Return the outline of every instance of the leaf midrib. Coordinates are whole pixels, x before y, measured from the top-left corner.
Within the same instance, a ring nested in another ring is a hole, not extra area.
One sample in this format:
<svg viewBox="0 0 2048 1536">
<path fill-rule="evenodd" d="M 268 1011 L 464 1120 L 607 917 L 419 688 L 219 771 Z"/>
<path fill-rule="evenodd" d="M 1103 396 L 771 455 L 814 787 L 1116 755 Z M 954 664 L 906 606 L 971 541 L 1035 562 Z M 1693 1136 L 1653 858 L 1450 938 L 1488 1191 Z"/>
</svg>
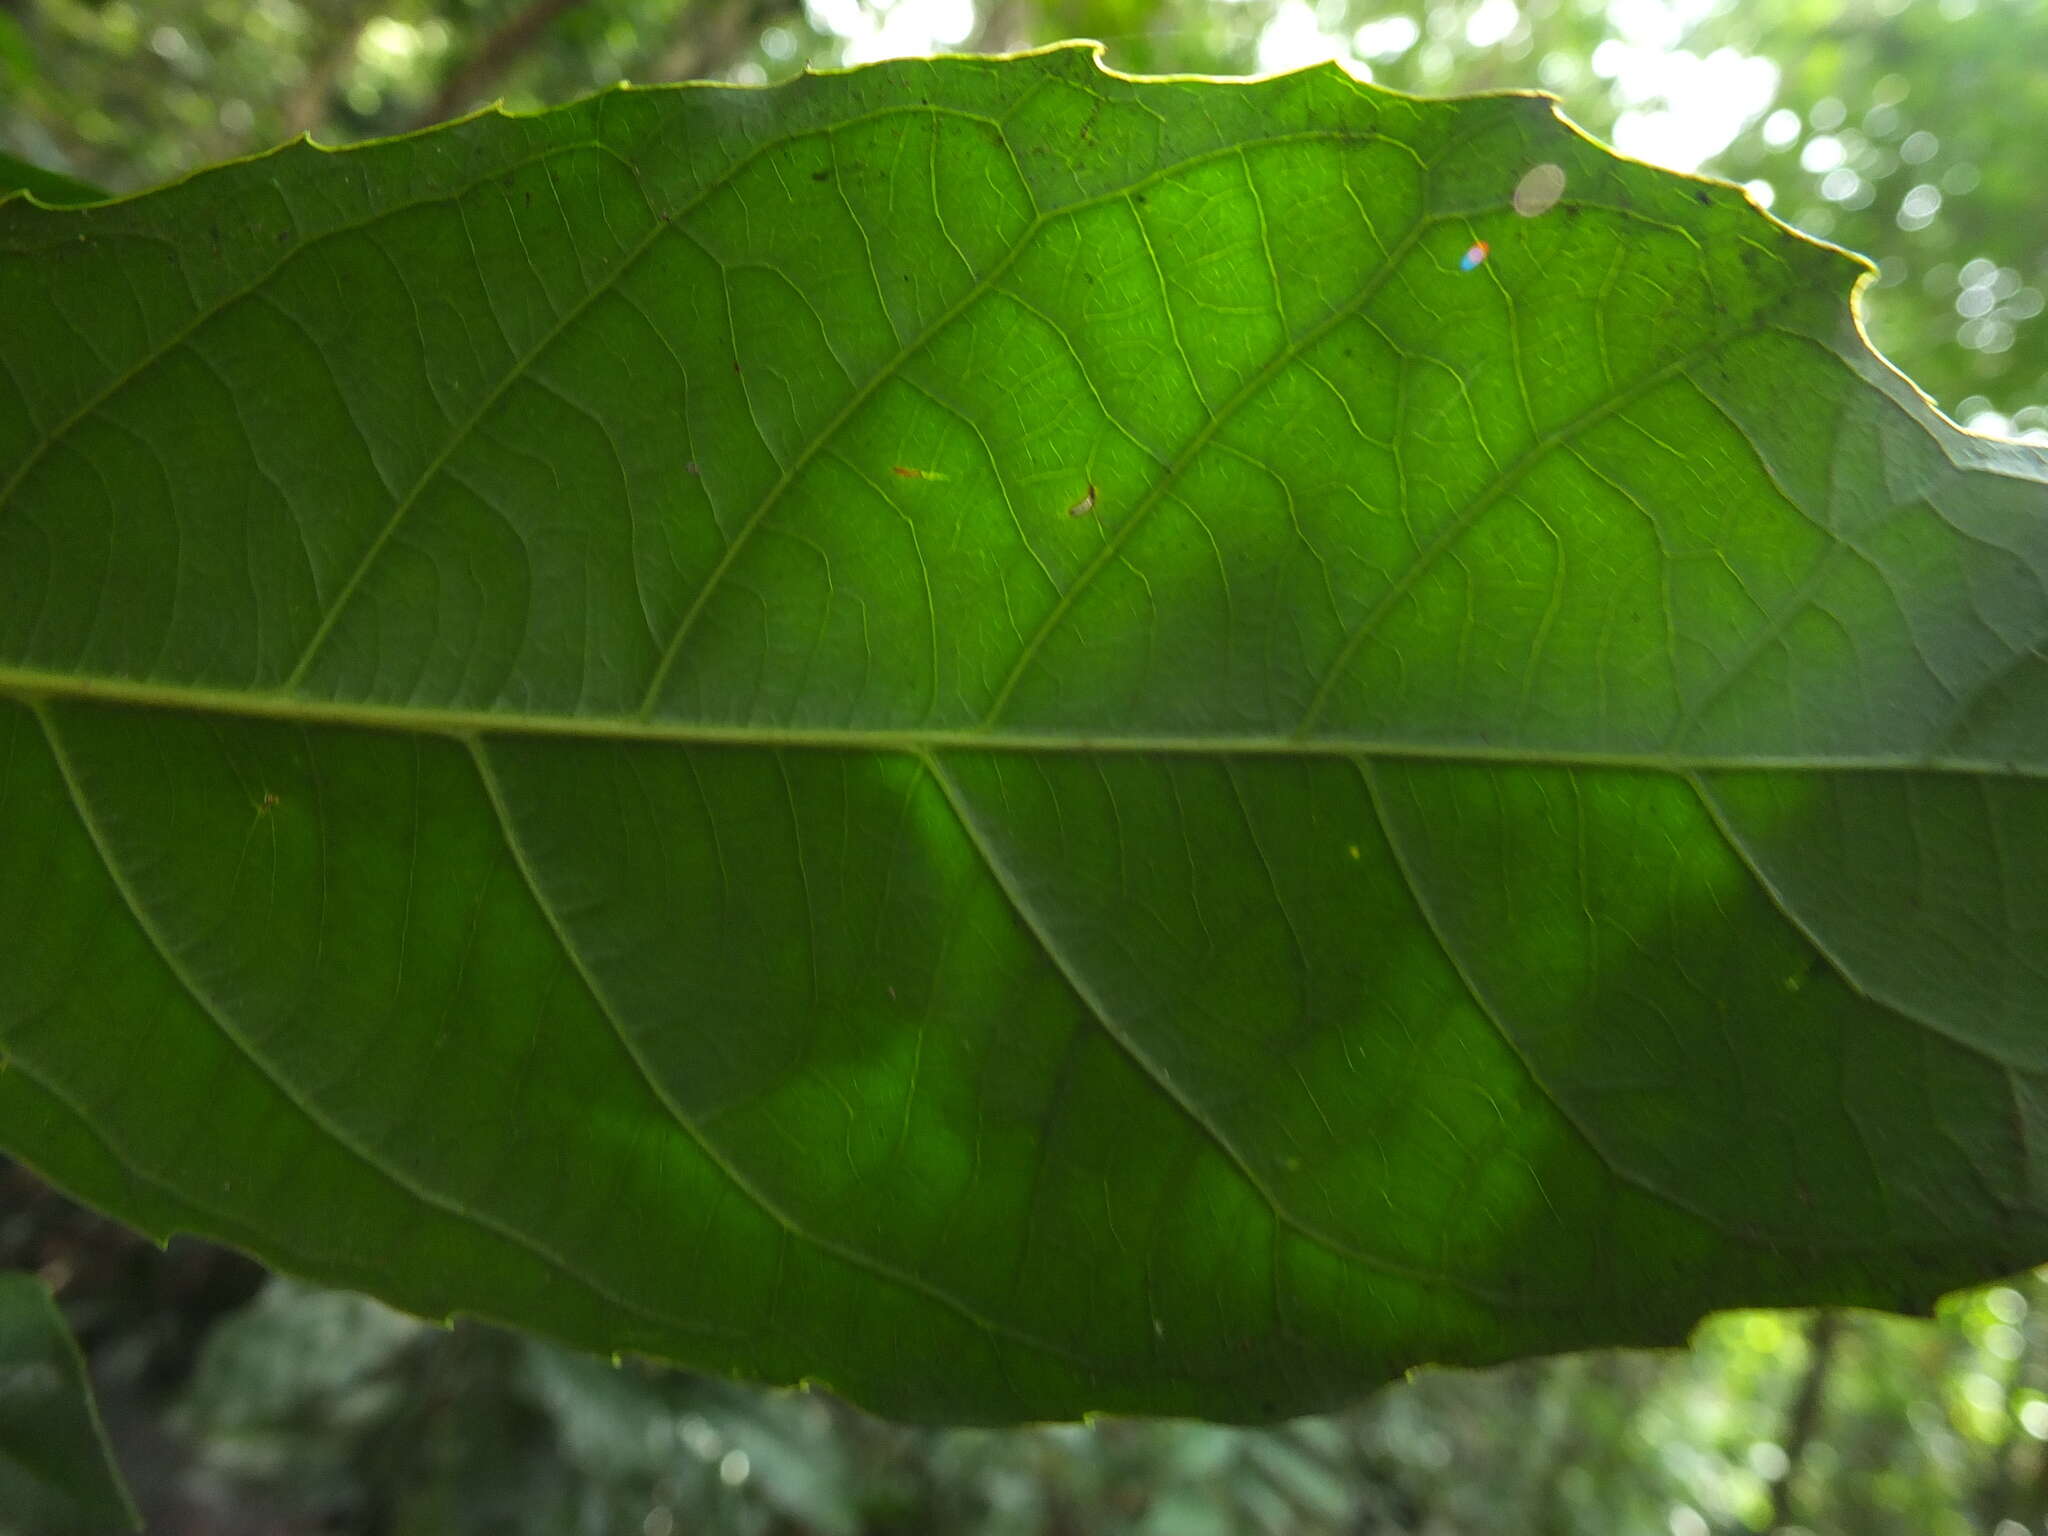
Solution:
<svg viewBox="0 0 2048 1536">
<path fill-rule="evenodd" d="M 1653 772 L 1674 775 L 1743 772 L 1927 773 L 2024 780 L 2048 778 L 2048 763 L 1952 754 L 1885 752 L 1833 755 L 1794 752 L 1672 751 L 1418 739 L 1372 734 L 1296 736 L 1290 734 L 1102 733 L 975 727 L 861 727 L 797 726 L 384 704 L 314 699 L 273 690 L 249 691 L 77 675 L 0 665 L 0 697 L 31 707 L 73 703 L 441 737 L 466 743 L 483 738 L 539 737 L 711 747 L 888 753 L 913 757 L 954 752 L 1017 755 L 1396 760 L 1455 764 Z"/>
</svg>

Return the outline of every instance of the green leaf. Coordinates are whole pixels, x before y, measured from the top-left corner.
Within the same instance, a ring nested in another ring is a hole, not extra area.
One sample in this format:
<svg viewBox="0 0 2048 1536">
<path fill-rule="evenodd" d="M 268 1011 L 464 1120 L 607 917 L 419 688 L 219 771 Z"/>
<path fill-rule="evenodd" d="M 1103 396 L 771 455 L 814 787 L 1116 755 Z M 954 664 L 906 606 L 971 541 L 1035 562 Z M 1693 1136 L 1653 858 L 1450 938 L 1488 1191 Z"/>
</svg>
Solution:
<svg viewBox="0 0 2048 1536">
<path fill-rule="evenodd" d="M 0 1270 L 0 1531 L 30 1536 L 52 1536 L 72 1532 L 95 1536 L 119 1529 L 141 1529 L 95 1412 L 84 1364 L 64 1322 L 42 1284 L 30 1274 Z"/>
<path fill-rule="evenodd" d="M 0 152 L 0 199 L 23 191 L 48 207 L 86 204 L 106 200 L 109 194 L 78 180 Z M 7 19 L 0 16 L 0 29 L 5 27 Z M 0 42 L 4 42 L 4 31 L 0 31 Z"/>
<path fill-rule="evenodd" d="M 1322 69 L 1253 84 L 1123 79 L 1067 48 L 1021 59 L 900 62 L 773 88 L 631 91 L 332 154 L 301 145 L 90 211 L 0 206 L 0 365 L 0 1139 L 72 1190 L 152 1232 L 189 1227 L 429 1315 L 462 1308 L 583 1345 L 834 1387 L 896 1415 L 991 1420 L 1113 1409 L 1256 1419 L 1333 1403 L 1414 1364 L 1677 1338 L 1710 1307 L 1822 1302 L 1902 1307 L 2047 1256 L 2048 465 L 2039 451 L 1959 433 L 1867 350 L 1845 298 L 1865 264 L 1770 222 L 1736 189 L 1618 160 L 1527 95 L 1417 102 Z"/>
</svg>

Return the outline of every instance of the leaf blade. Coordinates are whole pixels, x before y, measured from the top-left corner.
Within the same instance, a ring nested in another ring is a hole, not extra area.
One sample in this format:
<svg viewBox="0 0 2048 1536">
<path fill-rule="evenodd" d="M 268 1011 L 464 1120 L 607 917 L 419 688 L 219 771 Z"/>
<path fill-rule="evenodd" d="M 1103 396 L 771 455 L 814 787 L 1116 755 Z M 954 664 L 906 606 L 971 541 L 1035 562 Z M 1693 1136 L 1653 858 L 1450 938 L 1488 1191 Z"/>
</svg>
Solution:
<svg viewBox="0 0 2048 1536">
<path fill-rule="evenodd" d="M 1919 1306 L 1948 1285 L 2037 1259 L 2027 877 L 2041 862 L 2035 637 L 2048 635 L 2041 456 L 1957 434 L 1867 352 L 1840 297 L 1855 262 L 1770 224 L 1729 190 L 1618 162 L 1526 97 L 1411 103 L 1321 71 L 1247 87 L 1119 80 L 1075 53 L 884 66 L 769 92 L 626 93 L 335 155 L 300 148 L 82 216 L 0 210 L 0 257 L 53 301 L 5 351 L 16 393 L 0 406 L 0 685 L 7 699 L 8 930 L 50 936 L 0 964 L 5 1048 L 35 1076 L 16 1149 L 142 1221 L 189 1221 L 431 1312 L 462 1305 L 592 1343 L 786 1379 L 811 1374 L 902 1414 L 988 1419 L 1116 1408 L 1258 1418 L 1328 1402 L 1414 1362 L 1674 1338 L 1708 1306 L 1808 1299 Z M 215 1084 L 384 1255 L 325 1239 L 288 1173 L 258 1195 L 213 1187 L 242 1154 L 230 1123 L 173 1152 L 90 1058 L 94 1039 L 144 1053 L 191 1112 Z M 123 1191 L 58 1101 L 176 1195 Z M 1511 208 L 1530 161 L 1559 166 L 1567 192 L 1538 219 Z M 94 934 L 136 959 L 127 981 L 81 975 Z M 75 295 L 118 279 L 136 305 L 89 313 Z M 1914 975 L 1973 981 L 1960 1003 Z"/>
<path fill-rule="evenodd" d="M 5 1490 L 9 1528 L 45 1531 L 139 1530 L 142 1526 L 118 1471 L 95 1408 L 83 1358 L 42 1283 L 26 1273 L 0 1271 L 0 1411 L 0 1490 Z"/>
</svg>

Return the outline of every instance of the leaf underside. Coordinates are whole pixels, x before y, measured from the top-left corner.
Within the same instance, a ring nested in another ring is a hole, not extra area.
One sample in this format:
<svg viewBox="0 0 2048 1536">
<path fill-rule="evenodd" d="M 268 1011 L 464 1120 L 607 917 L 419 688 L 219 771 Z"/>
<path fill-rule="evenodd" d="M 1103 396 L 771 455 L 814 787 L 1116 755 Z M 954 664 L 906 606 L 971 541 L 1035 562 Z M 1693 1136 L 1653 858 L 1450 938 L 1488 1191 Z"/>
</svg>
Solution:
<svg viewBox="0 0 2048 1536">
<path fill-rule="evenodd" d="M 1736 190 L 1619 160 L 1527 95 L 1415 102 L 1322 69 L 1262 82 L 1132 81 L 1067 48 L 1016 59 L 900 62 L 768 88 L 616 91 L 537 117 L 496 116 L 337 154 L 301 145 L 91 210 L 0 209 L 0 1143 L 146 1231 L 194 1230 L 434 1316 L 459 1308 L 575 1341 L 782 1381 L 810 1376 L 898 1416 L 997 1421 L 1105 1409 L 1257 1419 L 1332 1404 L 1414 1364 L 1677 1338 L 1710 1307 L 1827 1302 L 1903 1307 L 2048 1257 L 2048 794 L 2048 466 L 2037 451 L 1961 434 L 1868 352 L 1845 297 L 1862 264 L 1768 221 Z M 1554 206 L 1515 211 L 1535 166 L 1563 172 Z"/>
</svg>

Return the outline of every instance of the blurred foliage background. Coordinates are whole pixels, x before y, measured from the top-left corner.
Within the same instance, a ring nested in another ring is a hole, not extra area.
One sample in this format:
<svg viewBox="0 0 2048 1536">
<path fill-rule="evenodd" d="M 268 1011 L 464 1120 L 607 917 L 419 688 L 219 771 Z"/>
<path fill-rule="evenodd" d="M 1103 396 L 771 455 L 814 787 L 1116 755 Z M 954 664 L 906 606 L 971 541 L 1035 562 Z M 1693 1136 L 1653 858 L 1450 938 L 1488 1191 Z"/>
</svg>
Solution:
<svg viewBox="0 0 2048 1536">
<path fill-rule="evenodd" d="M 1596 1354 L 1480 1372 L 1426 1372 L 1341 1414 L 1257 1430 L 1128 1421 L 999 1432 L 912 1429 L 872 1420 L 820 1394 L 778 1393 L 578 1356 L 478 1326 L 434 1329 L 362 1300 L 270 1278 L 238 1255 L 181 1240 L 164 1252 L 71 1205 L 18 1169 L 0 1169 L 0 1265 L 36 1269 L 54 1286 L 88 1353 L 125 1469 L 164 1536 L 775 1533 L 1136 1533 L 1140 1536 L 1311 1533 L 1993 1536 L 2048 1532 L 2048 1285 L 2035 1276 L 1954 1299 L 1934 1323 L 1843 1313 L 1730 1315 L 1707 1323 L 1689 1354 Z M 1734 179 L 1787 222 L 1871 255 L 1880 269 L 1863 296 L 1873 340 L 1959 422 L 2048 442 L 2048 6 L 2034 0 L 797 0 L 0 0 L 0 150 L 114 190 L 133 190 L 306 133 L 329 145 L 412 129 L 497 101 L 528 110 L 617 82 L 709 78 L 756 84 L 810 68 L 937 51 L 998 51 L 1089 35 L 1123 71 L 1244 74 L 1329 60 L 1409 92 L 1542 87 L 1579 123 L 1639 158 Z"/>
</svg>

